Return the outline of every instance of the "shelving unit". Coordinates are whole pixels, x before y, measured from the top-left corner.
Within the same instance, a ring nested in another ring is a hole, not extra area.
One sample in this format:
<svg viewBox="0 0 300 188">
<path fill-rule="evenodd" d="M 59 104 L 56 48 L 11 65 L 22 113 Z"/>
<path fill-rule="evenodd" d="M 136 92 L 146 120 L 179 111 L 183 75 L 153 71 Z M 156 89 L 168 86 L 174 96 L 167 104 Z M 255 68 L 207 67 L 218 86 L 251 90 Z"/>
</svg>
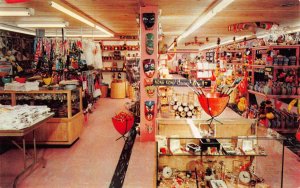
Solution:
<svg viewBox="0 0 300 188">
<path fill-rule="evenodd" d="M 103 75 L 103 81 L 109 84 L 109 87 L 113 79 L 112 78 L 112 74 L 110 73 L 121 73 L 122 75 L 122 79 L 125 80 L 126 78 L 125 74 L 127 70 L 123 69 L 126 65 L 126 59 L 130 54 L 130 57 L 136 56 L 140 56 L 139 45 L 139 41 L 137 40 L 131 39 L 133 40 L 127 39 L 129 40 L 123 39 L 125 40 L 119 39 L 121 40 L 105 40 L 101 41 L 102 45 L 102 50 L 103 62 L 104 68 L 102 69 Z M 116 52 L 120 54 L 121 55 L 117 57 L 113 57 Z M 113 69 L 117 69 L 122 69 L 122 71 L 120 70 L 110 70 Z M 108 66 L 111 69 L 107 70 Z M 126 43 L 126 46 L 123 45 Z"/>
<path fill-rule="evenodd" d="M 42 88 L 37 91 L 10 91 L 0 90 L 0 95 L 4 95 L 7 97 L 6 99 L 2 98 L 2 100 L 10 101 L 10 105 L 26 104 L 31 105 L 46 105 L 51 108 L 51 112 L 55 112 L 55 116 L 48 121 L 36 131 L 37 144 L 61 145 L 71 145 L 74 141 L 80 137 L 82 131 L 84 119 L 83 115 L 82 106 L 82 92 L 81 88 L 73 90 L 50 90 Z M 53 105 L 57 105 L 57 108 L 54 109 Z M 30 135 L 28 139 L 31 139 L 32 135 Z M 65 111 L 61 110 L 66 107 Z"/>
</svg>

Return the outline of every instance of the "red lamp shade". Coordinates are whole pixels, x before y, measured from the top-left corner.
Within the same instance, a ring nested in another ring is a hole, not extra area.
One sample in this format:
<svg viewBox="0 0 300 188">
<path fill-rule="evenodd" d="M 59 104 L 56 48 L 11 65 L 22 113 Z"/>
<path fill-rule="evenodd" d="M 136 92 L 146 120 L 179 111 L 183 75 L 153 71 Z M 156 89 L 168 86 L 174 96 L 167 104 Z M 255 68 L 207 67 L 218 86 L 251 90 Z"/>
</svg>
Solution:
<svg viewBox="0 0 300 188">
<path fill-rule="evenodd" d="M 31 0 L 5 0 L 6 3 L 21 3 L 28 2 Z"/>
</svg>

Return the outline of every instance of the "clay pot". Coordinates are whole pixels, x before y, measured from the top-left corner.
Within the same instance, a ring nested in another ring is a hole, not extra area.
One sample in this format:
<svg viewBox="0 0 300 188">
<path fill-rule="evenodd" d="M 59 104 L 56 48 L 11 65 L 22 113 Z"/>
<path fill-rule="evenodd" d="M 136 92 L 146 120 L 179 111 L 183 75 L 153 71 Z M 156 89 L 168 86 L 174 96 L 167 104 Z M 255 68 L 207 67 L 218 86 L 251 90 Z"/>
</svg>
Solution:
<svg viewBox="0 0 300 188">
<path fill-rule="evenodd" d="M 283 95 L 287 95 L 287 88 L 284 86 L 282 86 L 282 89 L 281 94 Z"/>
<path fill-rule="evenodd" d="M 278 87 L 274 84 L 272 88 L 272 95 L 277 95 L 277 91 L 276 87 Z"/>
<path fill-rule="evenodd" d="M 287 88 L 286 86 L 287 91 L 287 95 L 291 95 L 292 91 L 292 87 L 288 84 Z"/>
</svg>

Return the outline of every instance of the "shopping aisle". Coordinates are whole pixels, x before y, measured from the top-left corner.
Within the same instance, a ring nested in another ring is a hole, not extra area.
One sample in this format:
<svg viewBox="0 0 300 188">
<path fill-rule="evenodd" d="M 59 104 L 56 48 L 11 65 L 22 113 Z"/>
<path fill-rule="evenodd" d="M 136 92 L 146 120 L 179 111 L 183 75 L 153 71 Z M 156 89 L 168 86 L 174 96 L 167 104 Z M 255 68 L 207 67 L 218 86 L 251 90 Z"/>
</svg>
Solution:
<svg viewBox="0 0 300 188">
<path fill-rule="evenodd" d="M 70 148 L 46 148 L 44 151 L 44 157 L 47 161 L 46 169 L 39 167 L 29 176 L 19 183 L 19 187 L 48 188 L 71 187 L 108 188 L 117 164 L 124 144 L 124 140 L 115 141 L 120 135 L 114 128 L 111 121 L 112 115 L 121 110 L 127 100 L 119 100 L 106 98 L 99 100 L 93 113 L 89 116 L 88 123 L 84 128 L 81 138 Z M 13 178 L 22 168 L 22 154 L 18 149 L 13 149 L 1 155 L 0 156 L 0 188 L 12 187 Z M 132 176 L 142 175 L 141 170 L 145 168 L 142 159 L 152 158 L 154 152 L 138 152 L 143 150 L 148 151 L 153 150 L 154 143 L 149 143 L 145 144 L 141 143 L 137 143 L 134 147 L 134 153 L 129 165 L 129 178 Z M 144 184 L 135 185 L 131 177 L 132 181 L 126 181 L 123 187 L 133 187 L 132 185 L 139 187 Z M 149 164 L 147 170 L 155 168 L 154 164 Z M 150 179 L 151 181 L 154 173 L 151 173 Z M 141 158 L 138 158 L 141 154 L 145 155 Z M 140 180 L 145 178 L 136 178 Z M 41 154 L 41 149 L 38 153 Z"/>
</svg>

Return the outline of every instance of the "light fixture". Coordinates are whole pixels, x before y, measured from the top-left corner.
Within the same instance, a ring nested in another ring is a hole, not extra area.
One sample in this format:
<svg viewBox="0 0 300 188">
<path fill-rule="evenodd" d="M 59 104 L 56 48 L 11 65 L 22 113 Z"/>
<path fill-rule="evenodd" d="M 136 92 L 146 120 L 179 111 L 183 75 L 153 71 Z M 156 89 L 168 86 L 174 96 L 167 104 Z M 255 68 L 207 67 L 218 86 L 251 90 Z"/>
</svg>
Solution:
<svg viewBox="0 0 300 188">
<path fill-rule="evenodd" d="M 0 8 L 0 16 L 30 16 L 34 15 L 34 9 L 30 8 L 19 8 L 15 7 L 17 8 Z"/>
<path fill-rule="evenodd" d="M 206 13 L 198 18 L 191 27 L 188 28 L 183 34 L 179 36 L 178 40 L 179 40 L 186 37 L 195 31 L 200 27 L 210 20 L 212 18 L 219 12 L 221 11 L 234 1 L 235 0 L 223 0 L 215 6 Z"/>
<path fill-rule="evenodd" d="M 105 38 L 112 37 L 112 36 L 97 34 L 99 35 L 96 34 L 92 35 L 93 34 L 88 35 L 90 34 L 66 34 L 65 37 L 76 37 L 91 38 Z M 46 34 L 45 37 L 62 37 L 61 35 L 53 34 Z"/>
<path fill-rule="evenodd" d="M 92 27 L 98 29 L 96 30 L 100 30 L 105 33 L 109 36 L 113 36 L 114 34 L 108 31 L 104 28 L 95 24 L 94 23 L 79 15 L 60 5 L 52 1 L 50 2 L 50 6 L 51 6 L 56 9 L 76 19 Z"/>
<path fill-rule="evenodd" d="M 25 23 L 18 23 L 17 25 L 18 27 L 33 28 L 63 28 L 68 26 L 70 24 L 67 22 L 45 22 L 41 23 L 37 22 L 29 22 Z"/>
<path fill-rule="evenodd" d="M 36 35 L 35 31 L 24 29 L 17 27 L 12 26 L 5 24 L 0 24 L 0 29 L 8 31 L 12 31 L 13 32 L 26 34 L 35 36 Z"/>
<path fill-rule="evenodd" d="M 109 32 L 103 28 L 97 25 L 95 25 L 95 27 L 96 29 L 101 31 L 105 33 L 111 37 L 114 36 L 111 32 Z"/>
</svg>

